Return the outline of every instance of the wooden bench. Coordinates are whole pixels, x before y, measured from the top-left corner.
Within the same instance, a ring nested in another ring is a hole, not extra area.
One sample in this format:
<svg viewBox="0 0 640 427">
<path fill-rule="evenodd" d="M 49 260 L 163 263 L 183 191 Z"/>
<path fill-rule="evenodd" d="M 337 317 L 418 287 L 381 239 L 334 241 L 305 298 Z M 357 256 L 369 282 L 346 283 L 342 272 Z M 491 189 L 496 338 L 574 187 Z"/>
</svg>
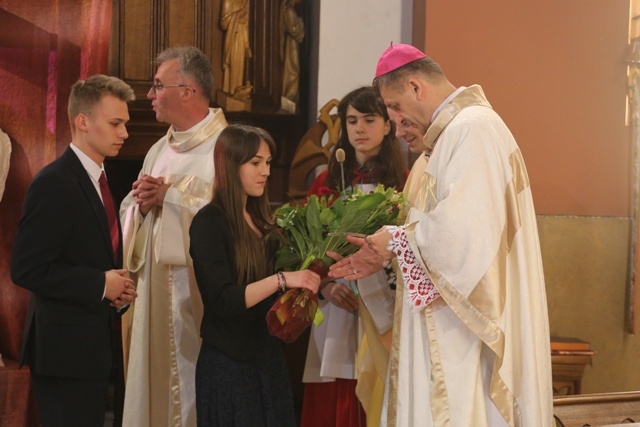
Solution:
<svg viewBox="0 0 640 427">
<path fill-rule="evenodd" d="M 554 396 L 581 394 L 581 383 L 583 374 L 586 366 L 591 364 L 592 355 L 583 354 L 573 355 L 557 355 L 551 354 L 552 366 L 552 375 Z"/>
<path fill-rule="evenodd" d="M 554 413 L 557 427 L 583 427 L 587 426 L 594 427 L 599 427 L 619 425 L 626 426 L 640 426 L 640 392 L 623 392 L 577 395 L 563 396 L 554 397 Z"/>
</svg>

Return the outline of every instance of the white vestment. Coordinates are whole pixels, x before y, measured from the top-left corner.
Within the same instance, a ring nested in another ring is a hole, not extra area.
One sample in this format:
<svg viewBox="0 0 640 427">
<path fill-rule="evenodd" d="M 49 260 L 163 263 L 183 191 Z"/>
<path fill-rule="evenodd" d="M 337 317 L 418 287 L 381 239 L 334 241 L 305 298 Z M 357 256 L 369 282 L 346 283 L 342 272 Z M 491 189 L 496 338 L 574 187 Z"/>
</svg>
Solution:
<svg viewBox="0 0 640 427">
<path fill-rule="evenodd" d="M 319 300 L 319 308 L 324 316 L 324 321 L 319 326 L 313 325 L 311 330 L 302 383 L 334 382 L 336 378 L 351 379 L 356 379 L 355 362 L 356 352 L 360 338 L 357 315 L 338 307 L 327 300 Z"/>
<path fill-rule="evenodd" d="M 228 125 L 221 109 L 210 109 L 210 113 L 205 119 L 188 131 L 177 133 L 171 125 L 166 136 L 153 145 L 147 154 L 140 174 L 164 178 L 165 184 L 169 184 L 162 207 L 155 207 L 143 218 L 131 192 L 122 202 L 120 213 L 123 225 L 124 267 L 130 271 L 136 282 L 138 296 L 123 318 L 123 348 L 125 364 L 126 386 L 123 420 L 123 427 L 195 426 L 195 366 L 201 343 L 199 333 L 202 314 L 202 304 L 194 276 L 189 251 L 189 227 L 196 212 L 211 200 L 214 174 L 213 150 L 219 134 Z"/>
<path fill-rule="evenodd" d="M 552 425 L 552 401 L 550 343 L 545 289 L 536 220 L 527 173 L 519 148 L 504 122 L 491 108 L 478 85 L 461 91 L 442 107 L 425 135 L 425 147 L 434 149 L 428 161 L 422 156 L 413 167 L 405 189 L 407 206 L 406 235 L 415 256 L 441 296 L 416 313 L 408 302 L 408 292 L 398 273 L 394 330 L 381 425 L 393 426 L 424 426 L 489 427 L 504 426 L 543 427 Z"/>
</svg>

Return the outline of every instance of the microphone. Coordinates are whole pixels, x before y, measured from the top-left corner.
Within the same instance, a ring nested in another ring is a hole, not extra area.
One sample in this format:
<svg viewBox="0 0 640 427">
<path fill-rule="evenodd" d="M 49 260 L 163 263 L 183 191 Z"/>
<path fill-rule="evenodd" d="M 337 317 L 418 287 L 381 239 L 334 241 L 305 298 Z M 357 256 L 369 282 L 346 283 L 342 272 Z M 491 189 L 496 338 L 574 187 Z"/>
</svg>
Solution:
<svg viewBox="0 0 640 427">
<path fill-rule="evenodd" d="M 343 195 L 346 192 L 344 174 L 344 162 L 346 157 L 345 152 L 342 148 L 338 148 L 335 153 L 336 157 L 336 160 L 339 162 L 341 170 L 342 186 L 342 191 Z"/>
</svg>

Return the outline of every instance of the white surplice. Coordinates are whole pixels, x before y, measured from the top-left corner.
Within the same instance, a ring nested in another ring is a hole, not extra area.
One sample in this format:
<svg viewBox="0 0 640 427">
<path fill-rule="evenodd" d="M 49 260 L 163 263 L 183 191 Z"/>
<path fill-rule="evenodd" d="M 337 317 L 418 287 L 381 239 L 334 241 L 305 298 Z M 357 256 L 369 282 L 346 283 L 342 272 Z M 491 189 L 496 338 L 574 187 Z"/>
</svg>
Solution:
<svg viewBox="0 0 640 427">
<path fill-rule="evenodd" d="M 536 220 L 528 178 L 521 153 L 510 131 L 490 106 L 478 85 L 458 91 L 442 108 L 425 134 L 425 147 L 434 150 L 428 160 L 423 156 L 416 161 L 405 188 L 407 206 L 406 235 L 415 256 L 441 296 L 418 312 L 414 313 L 399 273 L 393 338 L 381 425 L 393 426 L 518 427 L 544 427 L 552 425 L 552 398 L 549 332 L 545 288 Z"/>
<path fill-rule="evenodd" d="M 313 325 L 311 329 L 310 340 L 307 353 L 303 378 L 303 383 L 328 382 L 333 381 L 337 378 L 356 379 L 355 362 L 355 356 L 360 338 L 357 314 L 348 311 L 338 307 L 327 300 L 319 300 L 319 308 L 324 316 L 324 320 L 319 326 Z"/>
<path fill-rule="evenodd" d="M 131 273 L 136 282 L 138 296 L 123 318 L 123 347 L 125 360 L 126 388 L 123 421 L 123 427 L 172 427 L 195 426 L 195 366 L 201 343 L 199 332 L 202 315 L 202 304 L 194 276 L 189 251 L 189 227 L 196 212 L 211 200 L 214 174 L 213 152 L 219 133 L 228 125 L 221 109 L 210 109 L 209 116 L 186 132 L 175 132 L 173 127 L 149 150 L 140 173 L 163 178 L 169 186 L 162 207 L 155 207 L 143 218 L 131 192 L 122 202 L 120 213 L 123 225 L 124 265 Z"/>
</svg>

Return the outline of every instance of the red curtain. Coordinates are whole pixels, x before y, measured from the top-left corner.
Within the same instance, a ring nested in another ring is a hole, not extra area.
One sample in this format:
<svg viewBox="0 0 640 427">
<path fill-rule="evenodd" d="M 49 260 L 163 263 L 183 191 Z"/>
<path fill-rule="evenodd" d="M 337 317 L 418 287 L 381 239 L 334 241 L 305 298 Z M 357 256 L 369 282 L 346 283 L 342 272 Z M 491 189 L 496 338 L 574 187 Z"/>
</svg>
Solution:
<svg viewBox="0 0 640 427">
<path fill-rule="evenodd" d="M 107 0 L 0 0 L 0 128 L 9 135 L 12 147 L 9 172 L 4 195 L 0 203 L 0 352 L 4 358 L 18 360 L 28 296 L 28 292 L 14 285 L 10 278 L 10 256 L 26 189 L 35 174 L 64 151 L 71 139 L 66 109 L 70 86 L 77 80 L 94 74 L 107 72 L 112 2 Z"/>
</svg>

